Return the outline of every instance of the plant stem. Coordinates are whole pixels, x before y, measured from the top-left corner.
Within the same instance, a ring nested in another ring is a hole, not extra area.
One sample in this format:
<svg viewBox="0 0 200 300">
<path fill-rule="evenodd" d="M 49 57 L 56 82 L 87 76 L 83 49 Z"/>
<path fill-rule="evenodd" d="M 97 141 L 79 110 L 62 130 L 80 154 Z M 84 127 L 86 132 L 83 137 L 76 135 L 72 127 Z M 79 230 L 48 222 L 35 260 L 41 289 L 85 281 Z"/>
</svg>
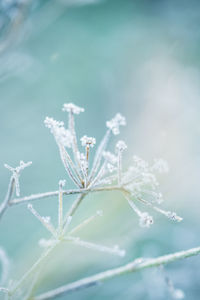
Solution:
<svg viewBox="0 0 200 300">
<path fill-rule="evenodd" d="M 184 251 L 182 251 L 171 254 L 145 260 L 137 259 L 123 266 L 105 271 L 92 276 L 88 277 L 82 279 L 66 285 L 62 286 L 58 288 L 39 295 L 33 298 L 33 300 L 41 300 L 54 299 L 57 297 L 68 294 L 68 293 L 77 291 L 100 283 L 111 278 L 129 273 L 134 272 L 153 267 L 157 267 L 161 265 L 167 264 L 175 261 L 200 254 L 200 247 L 196 247 L 198 248 L 194 248 Z"/>
<path fill-rule="evenodd" d="M 12 176 L 11 176 L 9 184 L 7 193 L 4 200 L 3 201 L 0 207 L 0 220 L 1 218 L 10 204 L 10 201 L 12 197 L 14 191 L 15 181 L 14 177 Z"/>
<path fill-rule="evenodd" d="M 32 266 L 22 277 L 17 283 L 14 288 L 9 291 L 9 294 L 12 295 L 16 292 L 17 288 L 18 290 L 24 282 L 41 264 L 44 260 L 46 258 L 47 258 L 52 251 L 60 242 L 59 240 L 58 242 L 53 245 L 44 252 L 43 253 L 40 257 Z"/>
<path fill-rule="evenodd" d="M 118 190 L 119 191 L 126 191 L 123 187 L 113 186 L 104 186 L 106 187 L 90 188 L 73 189 L 69 190 L 63 190 L 63 195 L 85 194 L 89 193 L 90 192 L 112 191 Z M 59 194 L 59 190 L 55 191 L 49 192 L 34 194 L 32 195 L 19 198 L 14 198 L 11 202 L 10 200 L 9 206 L 11 206 L 23 203 L 44 198 L 47 198 L 60 195 Z"/>
<path fill-rule="evenodd" d="M 87 194 L 82 194 L 78 195 L 78 196 L 73 203 L 71 207 L 67 213 L 64 219 L 63 225 L 64 231 L 65 233 L 66 229 L 67 221 L 69 217 L 73 217 L 72 216 L 75 212 L 83 199 L 86 195 Z"/>
</svg>

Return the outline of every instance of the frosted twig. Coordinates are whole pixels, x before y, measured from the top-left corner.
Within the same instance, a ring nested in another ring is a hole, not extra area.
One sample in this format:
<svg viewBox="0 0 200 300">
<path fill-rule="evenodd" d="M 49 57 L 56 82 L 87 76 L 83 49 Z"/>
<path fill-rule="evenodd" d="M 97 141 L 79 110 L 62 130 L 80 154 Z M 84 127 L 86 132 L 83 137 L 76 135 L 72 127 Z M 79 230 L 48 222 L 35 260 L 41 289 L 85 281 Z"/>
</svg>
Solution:
<svg viewBox="0 0 200 300">
<path fill-rule="evenodd" d="M 105 271 L 82 279 L 66 285 L 57 288 L 37 296 L 32 299 L 35 300 L 41 300 L 54 299 L 59 296 L 66 295 L 69 293 L 74 292 L 98 284 L 102 282 L 110 279 L 114 277 L 119 276 L 133 272 L 136 272 L 145 269 L 155 267 L 173 262 L 189 257 L 195 256 L 200 254 L 200 247 L 198 247 L 183 251 L 177 252 L 172 254 L 161 256 L 156 258 L 152 258 L 147 260 L 137 259 L 123 266 Z"/>
<path fill-rule="evenodd" d="M 58 227 L 59 233 L 61 233 L 63 228 L 63 188 L 65 184 L 65 180 L 60 180 L 59 183 L 59 194 L 58 201 L 59 199 L 58 208 Z"/>
<path fill-rule="evenodd" d="M 95 215 L 93 215 L 86 219 L 78 225 L 71 230 L 68 234 L 69 235 L 71 235 L 83 228 L 83 227 L 87 225 L 95 219 L 96 217 L 101 216 L 102 216 L 103 212 L 101 211 L 97 211 Z"/>
<path fill-rule="evenodd" d="M 124 256 L 125 254 L 125 250 L 120 250 L 118 246 L 114 246 L 113 248 L 106 247 L 106 246 L 93 243 L 82 240 L 78 237 L 67 236 L 64 240 L 67 241 L 73 242 L 75 244 L 91 249 L 97 250 L 101 252 L 105 252 L 120 256 Z"/>
<path fill-rule="evenodd" d="M 164 210 L 160 208 L 145 200 L 139 197 L 137 199 L 142 202 L 148 206 L 152 207 L 154 210 L 164 215 L 170 219 L 174 221 L 180 222 L 184 219 L 183 218 L 178 216 L 175 212 L 167 211 Z"/>
<path fill-rule="evenodd" d="M 77 186 L 80 188 L 81 188 L 81 184 L 79 182 L 73 174 L 70 168 L 68 159 L 68 155 L 64 147 L 63 146 L 59 146 L 60 154 L 63 164 L 65 168 L 68 173 L 68 174 L 72 180 L 75 184 Z"/>
<path fill-rule="evenodd" d="M 120 191 L 125 191 L 128 193 L 130 192 L 128 191 L 122 187 L 114 186 L 101 186 L 101 187 L 76 189 L 64 190 L 63 191 L 63 195 L 68 195 L 83 194 L 87 194 L 90 192 L 113 191 L 117 190 Z M 28 202 L 35 200 L 44 199 L 42 198 L 47 198 L 60 195 L 59 194 L 59 190 L 55 191 L 49 192 L 35 194 L 28 196 L 27 196 L 20 198 L 14 198 L 9 204 L 10 206 Z"/>
<path fill-rule="evenodd" d="M 10 201 L 12 197 L 14 191 L 15 181 L 14 177 L 12 176 L 11 176 L 9 184 L 7 193 L 5 197 L 5 198 L 0 206 L 0 220 L 1 218 L 5 212 L 7 208 L 10 204 Z"/>
<path fill-rule="evenodd" d="M 28 204 L 28 208 L 31 212 L 43 225 L 56 239 L 57 235 L 57 234 L 55 229 L 51 223 L 50 221 L 50 217 L 43 217 L 35 210 L 31 204 Z"/>
<path fill-rule="evenodd" d="M 25 163 L 22 161 L 21 160 L 19 165 L 15 168 L 12 167 L 7 164 L 4 164 L 5 167 L 12 172 L 12 177 L 14 178 L 15 182 L 16 195 L 19 196 L 20 196 L 20 191 L 19 180 L 20 172 L 26 168 L 27 167 L 31 165 L 32 163 L 31 161 L 26 163 Z"/>
<path fill-rule="evenodd" d="M 85 194 L 81 194 L 76 198 L 71 207 L 67 213 L 64 219 L 63 225 L 64 231 L 65 233 L 66 229 L 66 224 L 69 217 L 69 216 L 73 216 L 73 215 L 78 207 L 85 196 Z"/>
<path fill-rule="evenodd" d="M 109 141 L 109 139 L 111 135 L 111 131 L 112 130 L 108 129 L 99 146 L 96 151 L 96 152 L 93 163 L 90 175 L 89 176 L 89 181 L 91 181 L 95 175 L 98 170 L 98 169 L 100 165 L 103 153 L 103 152 L 106 148 L 107 145 Z"/>
</svg>

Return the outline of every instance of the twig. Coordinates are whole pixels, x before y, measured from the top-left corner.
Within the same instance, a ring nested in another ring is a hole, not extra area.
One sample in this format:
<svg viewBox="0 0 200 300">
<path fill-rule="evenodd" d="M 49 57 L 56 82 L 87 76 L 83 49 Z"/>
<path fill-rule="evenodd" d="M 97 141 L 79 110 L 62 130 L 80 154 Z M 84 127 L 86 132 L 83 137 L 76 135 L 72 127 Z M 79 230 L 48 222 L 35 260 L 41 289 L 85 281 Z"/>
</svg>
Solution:
<svg viewBox="0 0 200 300">
<path fill-rule="evenodd" d="M 0 208 L 0 220 L 1 218 L 10 204 L 11 203 L 9 203 L 12 197 L 14 191 L 15 181 L 14 177 L 12 176 L 11 176 L 9 184 L 7 193 L 4 200 L 1 205 Z"/>
<path fill-rule="evenodd" d="M 142 270 L 147 268 L 156 267 L 176 261 L 182 259 L 200 254 L 200 247 L 198 247 L 183 251 L 178 252 L 171 254 L 162 256 L 155 258 L 144 260 L 137 259 L 123 266 L 102 272 L 97 274 L 74 282 L 60 287 L 58 288 L 39 295 L 33 298 L 33 300 L 41 300 L 54 299 L 57 297 L 68 294 L 68 293 L 77 291 L 100 283 L 111 278 L 125 274 Z"/>
</svg>

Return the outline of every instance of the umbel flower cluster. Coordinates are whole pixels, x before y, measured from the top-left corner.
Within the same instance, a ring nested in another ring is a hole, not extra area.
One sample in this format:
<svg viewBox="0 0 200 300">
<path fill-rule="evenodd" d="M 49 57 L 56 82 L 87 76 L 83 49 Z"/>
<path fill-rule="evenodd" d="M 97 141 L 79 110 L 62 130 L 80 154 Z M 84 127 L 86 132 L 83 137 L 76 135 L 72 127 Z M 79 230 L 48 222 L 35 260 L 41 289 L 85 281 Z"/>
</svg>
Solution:
<svg viewBox="0 0 200 300">
<path fill-rule="evenodd" d="M 153 219 L 148 212 L 142 212 L 137 206 L 136 202 L 138 201 L 171 219 L 179 222 L 183 219 L 173 212 L 164 210 L 157 206 L 163 201 L 163 197 L 159 189 L 159 183 L 156 177 L 158 174 L 168 172 L 169 168 L 167 162 L 162 159 L 155 159 L 152 164 L 148 164 L 146 161 L 135 155 L 132 157 L 132 161 L 128 169 L 124 171 L 122 160 L 124 152 L 127 148 L 126 142 L 118 140 L 113 152 L 108 151 L 107 148 L 112 135 L 119 135 L 120 131 L 120 126 L 126 126 L 126 119 L 118 112 L 111 120 L 106 122 L 107 130 L 95 153 L 93 161 L 92 162 L 90 153 L 96 145 L 96 139 L 85 135 L 80 138 L 81 148 L 79 147 L 80 143 L 75 130 L 75 115 L 78 115 L 85 110 L 71 103 L 63 104 L 63 111 L 68 113 L 68 125 L 66 129 L 63 122 L 57 121 L 47 116 L 44 122 L 46 127 L 49 128 L 54 137 L 59 149 L 61 159 L 66 170 L 69 176 L 76 186 L 81 189 L 93 189 L 99 187 L 112 187 L 121 190 L 121 191 L 131 207 L 138 216 L 140 226 L 144 227 L 148 227 L 153 223 Z"/>
<path fill-rule="evenodd" d="M 75 117 L 85 110 L 71 103 L 63 104 L 63 111 L 67 113 L 68 117 L 68 123 L 66 128 L 64 122 L 55 120 L 47 116 L 44 122 L 45 126 L 49 128 L 54 137 L 59 150 L 60 156 L 63 164 L 69 177 L 77 188 L 70 190 L 65 190 L 65 186 L 66 180 L 60 180 L 58 191 L 42 193 L 32 195 L 19 198 L 20 194 L 19 178 L 22 170 L 31 165 L 32 162 L 25 163 L 21 160 L 18 167 L 13 168 L 6 164 L 5 167 L 11 172 L 11 176 L 7 194 L 0 206 L 0 219 L 10 206 L 21 203 L 28 203 L 28 209 L 48 231 L 50 235 L 50 239 L 41 239 L 38 244 L 45 249 L 40 257 L 24 275 L 18 281 L 9 283 L 4 280 L 0 280 L 0 292 L 5 294 L 5 299 L 43 300 L 48 299 L 54 299 L 58 296 L 80 288 L 86 287 L 111 277 L 135 270 L 134 268 L 140 269 L 148 267 L 157 266 L 170 261 L 175 258 L 187 257 L 192 255 L 196 255 L 200 252 L 199 248 L 190 250 L 161 257 L 154 260 L 136 259 L 131 263 L 120 268 L 95 275 L 37 296 L 33 297 L 34 287 L 38 279 L 42 263 L 60 243 L 71 243 L 83 247 L 120 256 L 125 256 L 125 250 L 120 249 L 118 245 L 110 247 L 83 240 L 76 235 L 82 227 L 87 225 L 97 217 L 102 217 L 102 211 L 98 211 L 93 215 L 84 220 L 72 229 L 71 225 L 73 217 L 82 201 L 86 195 L 93 192 L 110 191 L 119 191 L 138 217 L 140 226 L 148 228 L 153 222 L 153 217 L 145 210 L 140 210 L 137 204 L 137 202 L 164 215 L 170 219 L 178 222 L 182 220 L 175 212 L 167 211 L 159 206 L 163 202 L 163 197 L 159 189 L 159 183 L 157 179 L 157 175 L 168 172 L 168 165 L 163 159 L 156 159 L 150 164 L 137 156 L 133 156 L 128 168 L 124 168 L 123 159 L 123 155 L 127 148 L 126 143 L 122 140 L 118 140 L 112 152 L 108 150 L 109 142 L 113 135 L 117 137 L 120 133 L 120 127 L 126 125 L 126 120 L 119 112 L 110 120 L 106 122 L 107 129 L 100 143 L 96 147 L 96 138 L 86 136 L 78 137 L 75 128 Z M 33 207 L 31 201 L 54 196 L 58 196 L 58 218 L 56 226 L 51 222 L 51 218 L 47 216 L 41 216 L 39 212 Z M 69 210 L 65 213 L 63 209 L 63 196 L 77 194 L 77 196 Z M 166 280 L 172 295 L 176 299 L 181 299 L 183 296 L 180 291 L 175 289 L 170 281 Z M 0 246 L 0 262 L 2 261 L 3 266 L 7 266 L 7 260 Z M 27 290 L 26 282 L 31 279 L 32 282 Z M 7 272 L 7 267 L 4 267 L 5 271 L 2 277 L 5 279 Z M 13 199 L 14 190 L 17 198 Z M 91 155 L 91 151 L 95 151 L 94 155 Z"/>
</svg>

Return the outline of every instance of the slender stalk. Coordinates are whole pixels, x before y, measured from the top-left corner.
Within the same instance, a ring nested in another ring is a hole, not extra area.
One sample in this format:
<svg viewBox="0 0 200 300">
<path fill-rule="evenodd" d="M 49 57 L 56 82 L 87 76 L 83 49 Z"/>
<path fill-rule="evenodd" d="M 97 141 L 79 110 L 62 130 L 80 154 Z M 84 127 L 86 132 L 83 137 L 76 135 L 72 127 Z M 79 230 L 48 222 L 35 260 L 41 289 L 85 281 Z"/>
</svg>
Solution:
<svg viewBox="0 0 200 300">
<path fill-rule="evenodd" d="M 64 233 L 66 230 L 66 226 L 68 218 L 73 216 L 73 215 L 79 206 L 81 202 L 85 196 L 87 194 L 82 194 L 78 195 L 78 196 L 73 203 L 71 207 L 67 213 L 64 219 L 63 225 L 64 229 Z"/>
<path fill-rule="evenodd" d="M 89 177 L 89 181 L 93 180 L 93 178 L 98 170 L 98 169 L 100 165 L 103 153 L 103 152 L 106 148 L 109 141 L 109 140 L 111 133 L 110 129 L 108 129 L 99 146 L 97 149 L 94 159 L 93 164 Z"/>
<path fill-rule="evenodd" d="M 75 189 L 67 190 L 63 190 L 63 195 L 69 195 L 82 194 L 86 194 L 90 192 L 112 191 L 118 190 L 119 191 L 126 191 L 128 194 L 128 191 L 122 187 L 116 186 L 107 186 L 103 187 L 89 188 Z M 59 190 L 57 190 L 55 191 L 42 193 L 34 194 L 32 195 L 19 198 L 14 198 L 11 202 L 10 200 L 9 206 L 11 206 L 23 203 L 25 202 L 26 203 L 35 200 L 57 196 L 59 195 Z"/>
<path fill-rule="evenodd" d="M 101 210 L 100 212 L 99 210 L 96 214 L 89 217 L 75 227 L 67 234 L 70 235 L 71 235 L 83 228 L 83 227 L 87 225 L 94 220 L 97 216 L 101 216 L 102 214 Z"/>
<path fill-rule="evenodd" d="M 63 228 L 63 196 L 62 183 L 59 183 L 59 196 L 58 211 L 58 229 L 59 233 L 61 233 Z"/>
<path fill-rule="evenodd" d="M 12 295 L 19 289 L 24 282 L 24 281 L 28 279 L 28 277 L 34 273 L 34 272 L 41 264 L 50 254 L 55 247 L 61 242 L 59 240 L 58 242 L 54 244 L 44 252 L 43 253 L 40 257 L 32 266 L 22 277 L 17 283 L 14 288 L 9 291 L 9 294 Z"/>
<path fill-rule="evenodd" d="M 73 292 L 89 287 L 96 285 L 102 282 L 117 276 L 120 276 L 128 273 L 135 272 L 145 269 L 149 268 L 156 267 L 176 261 L 182 259 L 200 254 L 200 247 L 196 247 L 198 248 L 194 248 L 184 251 L 182 251 L 171 254 L 145 260 L 137 259 L 123 266 L 105 271 L 92 276 L 88 277 L 82 279 L 66 285 L 62 286 L 58 288 L 39 295 L 33 298 L 33 300 L 41 300 L 54 299 L 59 296 L 66 295 L 71 292 Z"/>
<path fill-rule="evenodd" d="M 1 218 L 10 204 L 10 201 L 12 197 L 14 191 L 15 183 L 15 178 L 12 176 L 11 176 L 9 184 L 7 193 L 4 200 L 3 201 L 0 207 L 0 220 Z"/>
</svg>

